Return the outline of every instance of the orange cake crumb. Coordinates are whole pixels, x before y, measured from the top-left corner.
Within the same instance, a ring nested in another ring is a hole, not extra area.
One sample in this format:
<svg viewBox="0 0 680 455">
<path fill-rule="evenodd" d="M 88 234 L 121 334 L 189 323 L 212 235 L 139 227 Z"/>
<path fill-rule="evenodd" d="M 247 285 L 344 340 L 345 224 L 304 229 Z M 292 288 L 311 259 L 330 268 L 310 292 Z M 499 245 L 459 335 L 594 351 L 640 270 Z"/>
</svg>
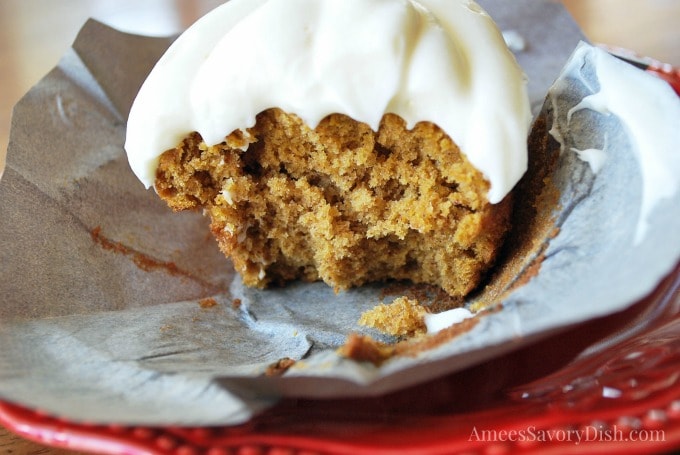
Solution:
<svg viewBox="0 0 680 455">
<path fill-rule="evenodd" d="M 511 196 L 494 205 L 487 201 L 488 182 L 442 130 L 430 122 L 420 122 L 409 130 L 401 117 L 386 113 L 377 131 L 342 114 L 330 114 L 313 130 L 298 117 L 273 108 L 258 114 L 254 127 L 236 131 L 216 146 L 207 146 L 198 133 L 191 133 L 177 147 L 162 154 L 154 182 L 158 193 L 174 210 L 201 209 L 211 218 L 211 229 L 224 253 L 230 257 L 246 285 L 261 287 L 297 279 L 309 281 L 323 280 L 337 291 L 371 282 L 395 279 L 438 286 L 451 296 L 464 296 L 476 287 L 494 260 L 510 223 Z"/>
<path fill-rule="evenodd" d="M 217 301 L 213 298 L 205 298 L 200 300 L 199 299 L 199 303 L 200 307 L 204 309 L 211 308 L 217 305 Z"/>
<path fill-rule="evenodd" d="M 407 297 L 399 297 L 389 304 L 381 304 L 363 313 L 359 320 L 359 324 L 376 329 L 384 333 L 394 336 L 402 337 L 425 333 L 426 329 L 424 318 L 426 310 L 418 300 L 410 299 Z"/>
</svg>

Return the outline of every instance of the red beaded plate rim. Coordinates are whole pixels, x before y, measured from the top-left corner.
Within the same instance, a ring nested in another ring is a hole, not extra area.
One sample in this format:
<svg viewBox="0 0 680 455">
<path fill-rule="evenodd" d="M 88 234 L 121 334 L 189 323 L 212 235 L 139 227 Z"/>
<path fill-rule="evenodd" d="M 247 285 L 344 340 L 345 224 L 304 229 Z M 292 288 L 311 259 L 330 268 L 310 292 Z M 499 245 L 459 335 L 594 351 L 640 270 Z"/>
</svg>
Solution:
<svg viewBox="0 0 680 455">
<path fill-rule="evenodd" d="M 439 454 L 448 453 L 487 454 L 519 453 L 530 454 L 608 453 L 633 454 L 660 453 L 680 448 L 680 263 L 650 295 L 620 313 L 589 321 L 537 343 L 461 372 L 382 397 L 345 400 L 285 400 L 242 425 L 204 428 L 124 426 L 76 422 L 0 400 L 0 424 L 23 437 L 50 446 L 107 454 L 147 455 L 300 454 Z M 652 63 L 647 70 L 665 79 L 680 95 L 680 70 Z"/>
</svg>

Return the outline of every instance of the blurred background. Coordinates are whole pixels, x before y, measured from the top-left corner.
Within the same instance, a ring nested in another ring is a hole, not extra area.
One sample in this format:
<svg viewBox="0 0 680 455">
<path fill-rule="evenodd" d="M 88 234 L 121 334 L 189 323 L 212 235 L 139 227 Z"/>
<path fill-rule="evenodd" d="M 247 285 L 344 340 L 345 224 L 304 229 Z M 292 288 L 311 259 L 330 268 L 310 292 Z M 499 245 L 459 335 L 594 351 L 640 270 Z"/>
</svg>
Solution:
<svg viewBox="0 0 680 455">
<path fill-rule="evenodd" d="M 123 31 L 148 35 L 164 36 L 176 33 L 184 29 L 199 17 L 223 1 L 215 0 L 0 0 L 0 157 L 7 148 L 12 107 L 32 86 L 57 64 L 58 60 L 70 46 L 83 23 L 91 17 Z M 680 0 L 672 0 L 543 0 L 563 3 L 583 30 L 587 38 L 593 43 L 625 48 L 635 52 L 680 67 Z M 71 455 L 75 452 L 43 447 L 16 437 L 0 427 L 0 455 Z"/>
</svg>

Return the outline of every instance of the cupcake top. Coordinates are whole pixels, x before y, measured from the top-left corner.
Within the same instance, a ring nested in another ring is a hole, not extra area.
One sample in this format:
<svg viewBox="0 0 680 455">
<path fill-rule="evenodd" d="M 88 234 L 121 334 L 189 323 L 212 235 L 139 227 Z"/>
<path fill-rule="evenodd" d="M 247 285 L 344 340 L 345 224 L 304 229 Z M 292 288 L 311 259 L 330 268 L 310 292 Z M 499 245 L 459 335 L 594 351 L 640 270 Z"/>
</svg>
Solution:
<svg viewBox="0 0 680 455">
<path fill-rule="evenodd" d="M 196 22 L 173 43 L 144 82 L 129 114 L 125 148 L 133 171 L 148 188 L 153 185 L 158 159 L 163 152 L 177 146 L 184 136 L 196 130 L 209 146 L 223 141 L 231 132 L 253 126 L 257 114 L 273 106 L 298 116 L 313 129 L 328 114 L 339 113 L 368 124 L 376 131 L 383 115 L 390 112 L 403 118 L 409 127 L 426 120 L 442 128 L 490 183 L 488 198 L 492 204 L 501 201 L 525 172 L 527 164 L 527 137 L 531 118 L 526 79 L 493 20 L 473 0 L 230 0 Z"/>
</svg>

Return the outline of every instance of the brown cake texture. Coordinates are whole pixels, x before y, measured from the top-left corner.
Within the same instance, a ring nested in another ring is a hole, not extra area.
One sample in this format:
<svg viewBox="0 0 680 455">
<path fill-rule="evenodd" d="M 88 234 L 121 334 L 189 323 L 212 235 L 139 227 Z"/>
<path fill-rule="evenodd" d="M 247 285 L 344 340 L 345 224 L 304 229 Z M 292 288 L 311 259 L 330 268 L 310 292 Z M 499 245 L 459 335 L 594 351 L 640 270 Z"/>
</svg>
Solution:
<svg viewBox="0 0 680 455">
<path fill-rule="evenodd" d="M 397 337 L 403 337 L 417 335 L 421 335 L 427 332 L 425 321 L 426 308 L 420 304 L 418 300 L 408 298 L 407 296 L 402 296 L 395 299 L 389 304 L 382 303 L 367 311 L 363 312 L 358 322 L 361 325 L 373 328 L 383 333 Z"/>
<path fill-rule="evenodd" d="M 451 296 L 464 296 L 476 287 L 494 261 L 508 229 L 511 212 L 511 195 L 498 204 L 489 204 L 486 195 L 490 184 L 467 160 L 449 136 L 433 123 L 422 122 L 409 129 L 399 115 L 385 114 L 377 131 L 342 114 L 332 114 L 323 119 L 316 128 L 310 128 L 297 116 L 272 107 L 258 115 L 254 127 L 233 132 L 222 143 L 208 147 L 197 132 L 187 135 L 177 147 L 161 155 L 155 182 L 157 192 L 174 210 L 199 209 L 210 217 L 212 232 L 247 286 L 265 287 L 298 279 L 308 281 L 323 280 L 337 291 L 375 281 L 402 280 L 439 286 Z"/>
</svg>

